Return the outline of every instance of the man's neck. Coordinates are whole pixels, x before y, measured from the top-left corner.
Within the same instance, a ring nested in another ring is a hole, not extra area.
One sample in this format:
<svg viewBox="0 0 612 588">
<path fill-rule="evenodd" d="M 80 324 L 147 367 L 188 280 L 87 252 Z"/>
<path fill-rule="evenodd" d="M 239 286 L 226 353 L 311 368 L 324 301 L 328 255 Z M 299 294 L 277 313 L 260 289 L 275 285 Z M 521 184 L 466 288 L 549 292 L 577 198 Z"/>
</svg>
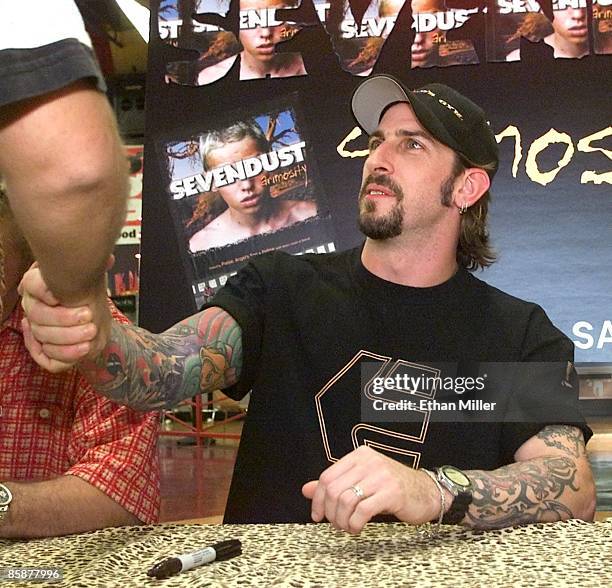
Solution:
<svg viewBox="0 0 612 588">
<path fill-rule="evenodd" d="M 414 247 L 411 243 L 401 242 L 401 236 L 393 239 L 379 240 L 367 239 L 362 252 L 361 259 L 365 268 L 377 277 L 396 284 L 415 287 L 429 287 L 441 284 L 451 278 L 457 272 L 456 249 L 454 243 L 452 248 L 439 246 L 436 241 L 430 240 L 426 247 Z"/>
</svg>

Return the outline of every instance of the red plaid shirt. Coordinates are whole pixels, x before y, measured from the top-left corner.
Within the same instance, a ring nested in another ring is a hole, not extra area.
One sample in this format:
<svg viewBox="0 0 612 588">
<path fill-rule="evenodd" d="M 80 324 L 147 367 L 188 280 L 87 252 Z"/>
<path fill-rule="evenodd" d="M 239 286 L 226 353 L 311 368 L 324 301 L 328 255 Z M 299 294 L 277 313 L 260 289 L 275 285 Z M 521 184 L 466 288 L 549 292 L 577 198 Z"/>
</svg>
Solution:
<svg viewBox="0 0 612 588">
<path fill-rule="evenodd" d="M 78 476 L 102 491 L 143 522 L 152 523 L 158 521 L 160 500 L 157 446 L 159 419 L 157 412 L 138 413 L 98 395 L 74 369 L 60 374 L 51 374 L 41 369 L 31 358 L 24 344 L 21 327 L 23 312 L 19 303 L 0 329 L 0 481 L 37 481 L 53 478 L 63 474 Z M 128 320 L 113 308 L 114 319 L 124 322 Z"/>
</svg>

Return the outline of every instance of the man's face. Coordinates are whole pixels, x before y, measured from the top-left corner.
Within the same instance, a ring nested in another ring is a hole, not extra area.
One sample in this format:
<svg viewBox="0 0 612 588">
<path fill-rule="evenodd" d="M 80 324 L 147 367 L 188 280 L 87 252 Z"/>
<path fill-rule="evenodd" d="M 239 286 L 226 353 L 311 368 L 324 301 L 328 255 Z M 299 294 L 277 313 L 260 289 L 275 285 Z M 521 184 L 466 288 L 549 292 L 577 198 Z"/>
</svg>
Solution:
<svg viewBox="0 0 612 588">
<path fill-rule="evenodd" d="M 230 209 L 234 210 L 243 214 L 257 214 L 268 196 L 268 190 L 262 181 L 266 174 L 259 174 L 258 176 L 237 181 L 229 185 L 215 188 Z M 207 167 L 211 169 L 252 157 L 256 157 L 262 153 L 255 140 L 247 137 L 239 141 L 228 143 L 209 152 L 207 159 Z"/>
<path fill-rule="evenodd" d="M 582 45 L 588 41 L 587 8 L 568 8 L 563 10 L 555 10 L 552 25 L 555 33 L 566 41 L 573 44 Z"/>
<path fill-rule="evenodd" d="M 431 228 L 444 220 L 451 212 L 453 181 L 452 173 L 456 156 L 452 150 L 431 137 L 417 120 L 411 107 L 405 102 L 393 106 L 386 111 L 377 130 L 370 138 L 370 153 L 364 165 L 362 186 L 359 198 L 359 227 L 365 235 L 374 239 L 388 239 L 399 235 L 406 231 L 415 232 L 428 232 Z"/>
</svg>

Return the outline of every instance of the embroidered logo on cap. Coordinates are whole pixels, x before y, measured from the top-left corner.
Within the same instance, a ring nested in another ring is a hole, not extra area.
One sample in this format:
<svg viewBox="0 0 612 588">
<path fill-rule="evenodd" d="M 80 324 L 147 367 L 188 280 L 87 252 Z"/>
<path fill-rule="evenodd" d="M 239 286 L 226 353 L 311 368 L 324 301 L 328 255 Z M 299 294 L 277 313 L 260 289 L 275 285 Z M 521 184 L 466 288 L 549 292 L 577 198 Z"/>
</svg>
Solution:
<svg viewBox="0 0 612 588">
<path fill-rule="evenodd" d="M 447 108 L 460 119 L 463 120 L 463 116 L 457 109 L 442 98 L 438 98 L 435 93 L 428 89 L 418 89 L 413 91 L 416 93 L 425 93 L 437 99 L 438 103 L 439 103 Z"/>
</svg>

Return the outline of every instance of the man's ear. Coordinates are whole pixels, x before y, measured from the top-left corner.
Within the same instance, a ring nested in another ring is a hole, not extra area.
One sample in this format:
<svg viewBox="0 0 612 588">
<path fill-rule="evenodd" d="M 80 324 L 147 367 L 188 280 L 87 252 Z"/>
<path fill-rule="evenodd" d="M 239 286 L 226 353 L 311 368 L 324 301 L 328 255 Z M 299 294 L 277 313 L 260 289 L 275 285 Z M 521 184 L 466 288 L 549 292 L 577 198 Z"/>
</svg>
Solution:
<svg viewBox="0 0 612 588">
<path fill-rule="evenodd" d="M 480 168 L 467 168 L 459 179 L 459 183 L 455 189 L 454 198 L 454 204 L 460 211 L 465 210 L 472 206 L 484 195 L 490 187 L 490 179 L 486 171 Z"/>
</svg>

